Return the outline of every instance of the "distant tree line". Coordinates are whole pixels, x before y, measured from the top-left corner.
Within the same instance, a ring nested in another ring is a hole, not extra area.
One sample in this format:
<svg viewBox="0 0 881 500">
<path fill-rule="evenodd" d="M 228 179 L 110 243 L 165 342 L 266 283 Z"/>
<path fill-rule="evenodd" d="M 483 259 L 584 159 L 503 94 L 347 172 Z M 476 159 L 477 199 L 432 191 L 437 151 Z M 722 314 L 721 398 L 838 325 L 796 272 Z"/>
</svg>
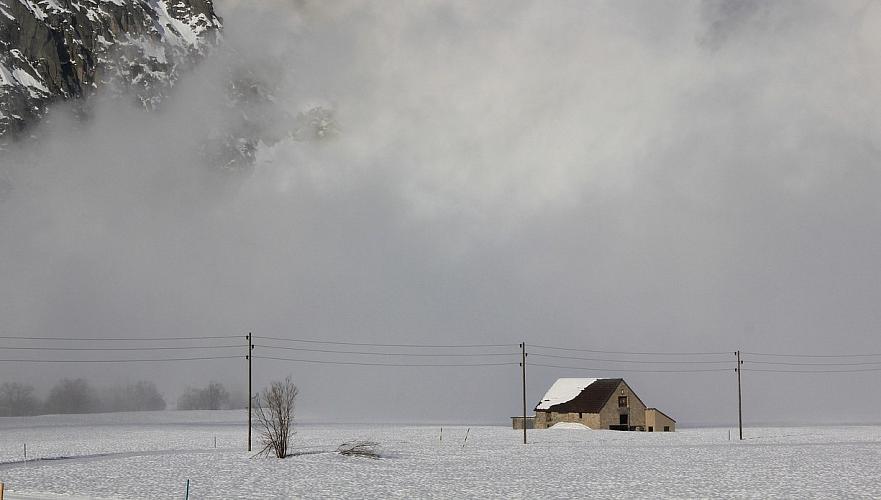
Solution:
<svg viewBox="0 0 881 500">
<path fill-rule="evenodd" d="M 32 386 L 14 382 L 0 383 L 0 416 L 23 416 L 40 414 L 136 411 L 162 410 L 166 408 L 166 402 L 152 382 L 142 381 L 130 384 L 112 386 L 96 390 L 86 379 L 63 379 L 53 386 L 44 401 L 38 398 Z"/>
<path fill-rule="evenodd" d="M 40 410 L 42 405 L 34 394 L 34 387 L 17 383 L 3 383 L 0 387 L 0 416 L 9 416 L 32 415 L 37 414 Z"/>
<path fill-rule="evenodd" d="M 206 388 L 198 388 L 188 387 L 184 393 L 178 398 L 177 407 L 180 410 L 214 410 L 225 409 L 229 402 L 229 394 L 222 384 L 215 382 L 210 382 Z"/>
<path fill-rule="evenodd" d="M 247 405 L 246 395 L 236 392 L 230 393 L 221 383 L 215 382 L 210 382 L 206 387 L 200 388 L 188 387 L 182 395 L 178 398 L 177 405 L 177 410 L 215 410 L 236 409 L 245 408 Z"/>
<path fill-rule="evenodd" d="M 43 401 L 38 397 L 33 386 L 14 382 L 7 382 L 0 384 L 0 416 L 26 416 L 42 414 L 58 414 L 165 410 L 167 405 L 163 396 L 152 382 L 144 381 L 129 384 L 104 387 L 97 389 L 84 379 L 63 379 L 53 386 Z M 246 402 L 242 396 L 236 394 L 232 396 L 221 383 L 211 382 L 204 388 L 188 388 L 178 401 L 178 409 L 185 410 L 205 409 L 209 410 L 246 407 Z"/>
</svg>

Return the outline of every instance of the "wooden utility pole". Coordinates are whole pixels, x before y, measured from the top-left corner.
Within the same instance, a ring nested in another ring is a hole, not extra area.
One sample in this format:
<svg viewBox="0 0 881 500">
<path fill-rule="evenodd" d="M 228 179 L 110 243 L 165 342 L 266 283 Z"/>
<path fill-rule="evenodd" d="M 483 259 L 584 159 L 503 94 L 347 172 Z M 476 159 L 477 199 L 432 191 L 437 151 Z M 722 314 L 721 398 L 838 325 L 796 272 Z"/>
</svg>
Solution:
<svg viewBox="0 0 881 500">
<path fill-rule="evenodd" d="M 526 358 L 525 341 L 520 344 L 521 348 L 521 356 L 522 378 L 522 405 L 523 411 L 522 415 L 523 437 L 523 443 L 527 445 L 527 416 L 526 393 Z"/>
<path fill-rule="evenodd" d="M 741 376 L 742 361 L 741 360 L 741 351 L 739 350 L 735 353 L 737 357 L 737 366 L 736 370 L 737 374 L 738 390 L 738 400 L 739 434 L 739 439 L 743 440 L 742 408 Z"/>
<path fill-rule="evenodd" d="M 248 353 L 246 357 L 248 361 L 248 446 L 247 450 L 250 452 L 252 448 L 252 402 L 253 398 L 252 387 L 252 361 L 253 341 L 252 334 L 250 331 L 246 337 L 248 341 Z"/>
</svg>

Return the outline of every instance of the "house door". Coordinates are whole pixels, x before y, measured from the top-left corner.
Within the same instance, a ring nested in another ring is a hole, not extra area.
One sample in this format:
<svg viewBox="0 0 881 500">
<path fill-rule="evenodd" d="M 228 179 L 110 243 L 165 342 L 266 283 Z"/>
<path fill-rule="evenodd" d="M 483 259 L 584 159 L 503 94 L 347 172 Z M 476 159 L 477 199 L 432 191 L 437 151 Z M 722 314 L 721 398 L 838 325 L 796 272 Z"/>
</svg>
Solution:
<svg viewBox="0 0 881 500">
<path fill-rule="evenodd" d="M 629 415 L 627 414 L 623 414 L 619 415 L 619 424 L 622 425 L 628 425 L 629 421 Z"/>
</svg>

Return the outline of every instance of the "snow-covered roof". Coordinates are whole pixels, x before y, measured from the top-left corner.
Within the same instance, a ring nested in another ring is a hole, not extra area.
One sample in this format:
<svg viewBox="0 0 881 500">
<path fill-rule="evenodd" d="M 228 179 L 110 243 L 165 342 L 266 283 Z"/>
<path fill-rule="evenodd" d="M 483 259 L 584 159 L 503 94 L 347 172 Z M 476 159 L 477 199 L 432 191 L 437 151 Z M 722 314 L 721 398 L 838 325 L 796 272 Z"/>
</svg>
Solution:
<svg viewBox="0 0 881 500">
<path fill-rule="evenodd" d="M 580 394 L 584 389 L 600 379 L 594 378 L 560 378 L 551 386 L 535 409 L 538 410 L 547 410 L 552 406 L 570 401 Z"/>
</svg>

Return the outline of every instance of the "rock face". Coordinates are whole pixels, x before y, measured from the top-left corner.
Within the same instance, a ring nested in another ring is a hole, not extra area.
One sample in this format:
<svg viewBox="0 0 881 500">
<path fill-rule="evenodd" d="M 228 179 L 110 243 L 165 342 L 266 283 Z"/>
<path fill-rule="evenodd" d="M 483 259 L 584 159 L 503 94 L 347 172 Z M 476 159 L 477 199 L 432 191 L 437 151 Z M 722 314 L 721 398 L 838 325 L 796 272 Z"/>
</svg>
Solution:
<svg viewBox="0 0 881 500">
<path fill-rule="evenodd" d="M 112 83 L 134 94 L 147 109 L 154 108 L 179 76 L 179 71 L 204 55 L 219 39 L 222 22 L 215 13 L 212 0 L 0 0 L 0 137 L 15 136 L 45 114 L 48 105 L 55 101 L 86 97 L 101 86 Z"/>
</svg>

